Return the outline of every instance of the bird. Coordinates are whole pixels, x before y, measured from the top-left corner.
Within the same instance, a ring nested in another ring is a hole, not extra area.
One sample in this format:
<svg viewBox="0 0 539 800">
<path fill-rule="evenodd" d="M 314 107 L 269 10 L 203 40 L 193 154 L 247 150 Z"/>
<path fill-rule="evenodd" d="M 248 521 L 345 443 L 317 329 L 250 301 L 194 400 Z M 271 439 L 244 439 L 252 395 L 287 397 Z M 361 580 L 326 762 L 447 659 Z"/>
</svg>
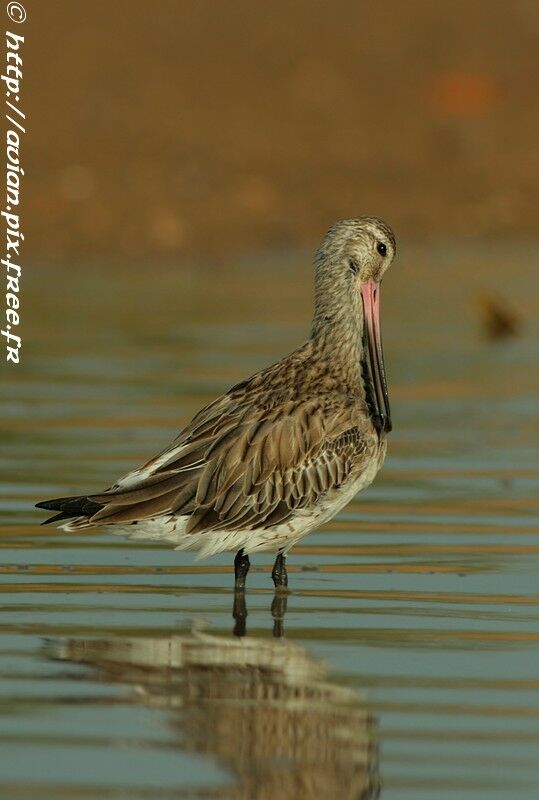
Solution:
<svg viewBox="0 0 539 800">
<path fill-rule="evenodd" d="M 360 491 L 370 485 L 383 464 L 392 424 L 380 326 L 380 294 L 382 280 L 396 253 L 396 239 L 390 227 L 377 217 L 363 216 L 337 221 L 327 232 L 314 257 L 314 312 L 309 337 L 289 355 L 236 385 L 201 409 L 170 445 L 149 461 L 126 474 L 104 491 L 37 502 L 37 508 L 59 512 L 41 524 L 59 523 L 66 532 L 101 526 L 135 540 L 150 540 L 172 544 L 177 550 L 197 550 L 199 559 L 224 551 L 234 551 L 234 591 L 244 592 L 252 554 L 259 552 L 275 553 L 272 577 L 276 591 L 288 592 L 287 553 L 302 537 L 331 519 Z"/>
</svg>

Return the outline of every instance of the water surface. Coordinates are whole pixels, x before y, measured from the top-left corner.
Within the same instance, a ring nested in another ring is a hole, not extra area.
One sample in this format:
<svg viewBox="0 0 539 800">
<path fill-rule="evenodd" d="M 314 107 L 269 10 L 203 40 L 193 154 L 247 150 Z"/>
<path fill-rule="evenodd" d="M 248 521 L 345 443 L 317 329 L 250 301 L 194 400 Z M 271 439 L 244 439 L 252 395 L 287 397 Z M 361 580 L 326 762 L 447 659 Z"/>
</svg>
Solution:
<svg viewBox="0 0 539 800">
<path fill-rule="evenodd" d="M 192 554 L 127 541 L 98 530 L 74 535 L 38 526 L 43 516 L 32 508 L 35 499 L 99 489 L 164 446 L 204 402 L 295 346 L 308 330 L 311 276 L 307 261 L 289 255 L 246 261 L 231 269 L 93 265 L 80 272 L 26 269 L 24 364 L 11 374 L 2 396 L 3 446 L 0 654 L 1 700 L 0 796 L 8 798 L 244 798 L 248 800 L 375 797 L 429 800 L 434 797 L 534 800 L 539 794 L 539 571 L 537 362 L 539 285 L 532 246 L 447 244 L 408 248 L 383 282 L 383 328 L 394 420 L 386 466 L 374 485 L 321 530 L 304 539 L 289 557 L 290 593 L 282 638 L 273 638 L 271 556 L 255 556 L 248 582 L 247 637 L 233 636 L 231 555 L 196 563 Z M 496 343 L 482 339 L 473 297 L 484 289 L 501 293 L 524 315 L 522 336 Z"/>
</svg>

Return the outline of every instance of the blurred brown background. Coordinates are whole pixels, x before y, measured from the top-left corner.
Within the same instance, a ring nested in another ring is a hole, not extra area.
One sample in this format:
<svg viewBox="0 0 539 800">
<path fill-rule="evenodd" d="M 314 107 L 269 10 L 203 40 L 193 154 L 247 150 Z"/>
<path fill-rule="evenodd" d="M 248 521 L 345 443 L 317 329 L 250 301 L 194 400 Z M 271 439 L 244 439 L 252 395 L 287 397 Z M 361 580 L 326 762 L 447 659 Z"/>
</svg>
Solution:
<svg viewBox="0 0 539 800">
<path fill-rule="evenodd" d="M 24 105 L 29 129 L 23 152 L 26 180 L 23 197 L 27 256 L 60 262 L 118 258 L 200 256 L 214 258 L 264 248 L 312 244 L 335 218 L 363 213 L 383 215 L 401 235 L 518 236 L 536 234 L 539 179 L 539 5 L 538 0 L 433 2 L 429 0 L 366 2 L 359 0 L 158 0 L 26 0 L 28 19 L 24 27 Z"/>
</svg>

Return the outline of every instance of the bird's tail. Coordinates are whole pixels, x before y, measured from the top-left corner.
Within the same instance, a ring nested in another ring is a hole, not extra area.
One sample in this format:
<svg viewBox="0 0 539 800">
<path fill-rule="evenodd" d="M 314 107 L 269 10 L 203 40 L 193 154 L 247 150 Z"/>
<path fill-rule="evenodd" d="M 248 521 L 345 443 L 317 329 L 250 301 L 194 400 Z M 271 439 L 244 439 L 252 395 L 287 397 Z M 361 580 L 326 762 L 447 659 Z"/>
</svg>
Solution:
<svg viewBox="0 0 539 800">
<path fill-rule="evenodd" d="M 86 518 L 86 520 L 92 516 L 103 507 L 103 504 L 89 500 L 87 496 L 75 496 L 71 497 L 58 498 L 40 502 L 36 504 L 37 508 L 60 512 L 46 520 L 41 524 L 49 524 L 63 520 L 75 518 Z"/>
</svg>

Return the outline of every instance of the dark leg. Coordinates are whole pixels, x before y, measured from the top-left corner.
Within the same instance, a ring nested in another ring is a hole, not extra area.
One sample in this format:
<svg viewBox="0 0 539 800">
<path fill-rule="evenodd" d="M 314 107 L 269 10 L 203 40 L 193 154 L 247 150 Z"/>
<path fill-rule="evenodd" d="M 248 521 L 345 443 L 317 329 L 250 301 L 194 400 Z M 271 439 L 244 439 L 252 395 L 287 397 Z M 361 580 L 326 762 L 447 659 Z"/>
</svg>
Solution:
<svg viewBox="0 0 539 800">
<path fill-rule="evenodd" d="M 233 635 L 239 637 L 245 636 L 246 632 L 246 621 L 247 613 L 245 597 L 245 590 L 239 590 L 234 592 L 233 616 L 235 623 L 233 631 Z"/>
<path fill-rule="evenodd" d="M 284 619 L 287 608 L 287 595 L 282 592 L 276 591 L 271 606 L 271 613 L 274 621 L 273 632 L 273 636 L 276 638 L 281 638 L 284 634 Z"/>
<path fill-rule="evenodd" d="M 234 562 L 235 578 L 235 591 L 243 591 L 245 588 L 245 580 L 250 567 L 250 563 L 248 555 L 244 553 L 243 548 L 237 552 Z"/>
<path fill-rule="evenodd" d="M 246 622 L 247 612 L 245 598 L 245 580 L 250 567 L 250 563 L 248 555 L 244 553 L 243 549 L 240 549 L 236 555 L 234 562 L 235 580 L 234 594 L 233 615 L 235 623 L 233 634 L 239 637 L 244 636 L 246 631 Z"/>
<path fill-rule="evenodd" d="M 288 579 L 286 567 L 286 558 L 281 551 L 279 552 L 276 558 L 272 572 L 272 578 L 276 589 L 288 587 Z"/>
</svg>

